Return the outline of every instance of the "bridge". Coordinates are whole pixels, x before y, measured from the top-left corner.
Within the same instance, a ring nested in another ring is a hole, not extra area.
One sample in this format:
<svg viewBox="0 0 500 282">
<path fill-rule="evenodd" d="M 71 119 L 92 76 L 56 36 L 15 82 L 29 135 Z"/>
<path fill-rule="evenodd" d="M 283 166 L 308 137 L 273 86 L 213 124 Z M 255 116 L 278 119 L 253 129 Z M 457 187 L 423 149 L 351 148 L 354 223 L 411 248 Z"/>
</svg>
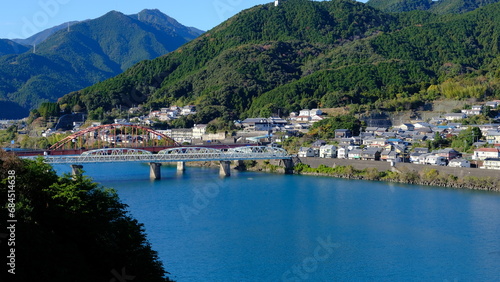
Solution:
<svg viewBox="0 0 500 282">
<path fill-rule="evenodd" d="M 110 124 L 91 127 L 65 136 L 45 150 L 24 152 L 16 152 L 19 157 L 43 156 L 46 163 L 53 164 L 70 164 L 74 175 L 82 173 L 83 164 L 96 163 L 139 162 L 150 164 L 150 177 L 156 179 L 161 179 L 161 163 L 168 163 L 177 162 L 178 171 L 184 171 L 186 162 L 205 161 L 220 161 L 220 175 L 230 176 L 230 165 L 232 161 L 276 159 L 283 160 L 286 167 L 291 168 L 291 157 L 284 149 L 269 147 L 249 145 L 245 146 L 234 144 L 197 147 L 183 146 L 163 133 L 143 126 L 127 124 Z"/>
<path fill-rule="evenodd" d="M 51 164 L 70 164 L 73 170 L 73 174 L 80 174 L 84 164 L 93 163 L 139 162 L 150 164 L 150 176 L 154 179 L 161 179 L 161 167 L 162 163 L 169 163 L 176 162 L 178 171 L 184 171 L 186 162 L 209 161 L 220 161 L 220 175 L 226 176 L 230 176 L 230 165 L 232 161 L 277 159 L 284 160 L 285 167 L 290 168 L 294 165 L 291 161 L 291 157 L 286 150 L 279 148 L 260 146 L 244 146 L 240 147 L 226 148 L 221 149 L 204 147 L 175 147 L 162 150 L 155 154 L 149 151 L 135 148 L 107 148 L 92 150 L 84 152 L 80 155 L 66 156 L 58 156 L 48 155 L 44 156 L 45 162 Z"/>
</svg>

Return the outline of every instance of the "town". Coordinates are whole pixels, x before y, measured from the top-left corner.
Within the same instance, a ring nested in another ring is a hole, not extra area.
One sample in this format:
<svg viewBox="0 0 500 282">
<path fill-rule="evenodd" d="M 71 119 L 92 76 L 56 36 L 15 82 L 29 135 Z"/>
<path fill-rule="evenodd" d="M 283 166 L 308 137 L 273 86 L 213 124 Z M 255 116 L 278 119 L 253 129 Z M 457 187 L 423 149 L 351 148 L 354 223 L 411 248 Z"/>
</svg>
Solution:
<svg viewBox="0 0 500 282">
<path fill-rule="evenodd" d="M 462 120 L 488 112 L 497 113 L 500 106 L 500 101 L 495 100 L 479 105 L 468 106 L 459 113 L 449 113 L 424 121 L 418 120 L 387 127 L 364 125 L 356 136 L 351 129 L 341 128 L 334 129 L 333 138 L 324 139 L 308 136 L 309 130 L 318 122 L 329 118 L 321 109 L 304 109 L 298 112 L 293 112 L 287 117 L 249 118 L 234 122 L 233 130 L 218 131 L 209 124 L 195 124 L 190 128 L 178 128 L 158 129 L 157 125 L 184 117 L 197 114 L 196 106 L 190 105 L 182 107 L 172 106 L 140 115 L 143 110 L 138 107 L 128 109 L 128 115 L 133 117 L 112 120 L 113 124 L 132 124 L 150 126 L 181 144 L 188 145 L 227 144 L 231 143 L 248 144 L 266 144 L 270 146 L 282 146 L 300 158 L 336 158 L 341 159 L 383 161 L 394 163 L 402 162 L 440 166 L 461 167 L 474 167 L 486 169 L 500 169 L 500 123 L 474 124 L 463 124 Z M 77 132 L 84 126 L 100 126 L 102 122 L 90 122 L 85 119 L 85 114 L 74 113 L 60 117 L 56 123 L 54 120 L 55 127 L 44 130 L 41 134 L 42 138 L 67 134 L 62 128 L 69 127 L 71 132 Z M 101 140 L 114 146 L 120 142 L 125 147 L 131 136 L 112 136 L 106 132 L 100 135 Z M 1 121 L 0 125 L 4 130 L 16 124 L 20 134 L 27 134 L 24 121 Z M 461 151 L 445 140 L 459 140 Z M 492 122 L 500 122 L 500 115 L 496 115 Z M 296 140 L 294 147 L 290 145 L 290 139 Z M 11 140 L 12 147 L 16 140 Z"/>
</svg>

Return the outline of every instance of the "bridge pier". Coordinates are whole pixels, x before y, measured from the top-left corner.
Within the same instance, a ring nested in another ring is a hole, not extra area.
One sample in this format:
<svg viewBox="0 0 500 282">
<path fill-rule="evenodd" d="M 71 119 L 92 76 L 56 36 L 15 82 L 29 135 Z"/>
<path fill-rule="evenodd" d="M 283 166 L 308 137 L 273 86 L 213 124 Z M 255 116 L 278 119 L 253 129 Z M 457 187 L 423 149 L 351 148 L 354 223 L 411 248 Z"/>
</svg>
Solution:
<svg viewBox="0 0 500 282">
<path fill-rule="evenodd" d="M 180 161 L 178 162 L 177 163 L 177 172 L 184 172 L 185 170 L 185 162 Z"/>
<path fill-rule="evenodd" d="M 150 164 L 149 162 L 150 168 L 150 178 L 156 180 L 162 179 L 161 178 L 161 163 L 157 163 L 151 162 Z"/>
<path fill-rule="evenodd" d="M 231 161 L 220 161 L 220 168 L 219 175 L 225 177 L 226 177 L 230 176 L 230 169 Z"/>
<path fill-rule="evenodd" d="M 71 165 L 72 171 L 72 175 L 74 180 L 75 179 L 79 176 L 83 174 L 83 165 Z"/>
<path fill-rule="evenodd" d="M 283 163 L 285 168 L 285 174 L 293 174 L 294 170 L 294 163 L 292 159 L 283 159 Z"/>
</svg>

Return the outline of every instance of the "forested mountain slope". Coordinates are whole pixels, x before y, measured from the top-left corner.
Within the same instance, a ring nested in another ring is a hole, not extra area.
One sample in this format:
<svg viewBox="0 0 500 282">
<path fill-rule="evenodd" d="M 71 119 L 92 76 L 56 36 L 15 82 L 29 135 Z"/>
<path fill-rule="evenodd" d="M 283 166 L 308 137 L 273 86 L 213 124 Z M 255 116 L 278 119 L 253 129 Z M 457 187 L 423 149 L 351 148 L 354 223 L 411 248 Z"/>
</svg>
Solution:
<svg viewBox="0 0 500 282">
<path fill-rule="evenodd" d="M 366 105 L 372 104 L 391 105 L 387 101 L 421 101 L 423 95 L 429 99 L 441 93 L 427 93 L 429 87 L 459 76 L 468 75 L 475 86 L 475 77 L 488 75 L 492 79 L 499 76 L 495 71 L 499 61 L 500 4 L 494 4 L 463 15 L 441 16 L 421 11 L 396 14 L 387 14 L 362 3 L 345 0 L 323 1 L 289 0 L 276 7 L 272 4 L 262 5 L 244 11 L 174 52 L 151 61 L 143 61 L 116 77 L 64 97 L 60 102 L 70 105 L 78 105 L 90 111 L 98 109 L 106 111 L 118 105 L 129 106 L 140 103 L 156 108 L 171 105 L 197 104 L 200 112 L 196 122 L 206 122 L 220 115 L 226 119 L 259 115 L 265 116 L 278 111 L 283 114 L 306 107 L 324 106 L 331 107 L 353 104 Z M 476 87 L 469 95 L 485 95 L 484 88 Z M 498 95 L 492 87 L 487 95 Z"/>
<path fill-rule="evenodd" d="M 36 46 L 36 51 L 32 49 L 21 54 L 11 54 L 0 57 L 0 101 L 8 101 L 15 102 L 27 110 L 37 106 L 44 101 L 55 101 L 66 93 L 80 89 L 119 74 L 132 65 L 142 60 L 155 58 L 177 49 L 181 45 L 199 36 L 202 32 L 196 29 L 183 26 L 171 18 L 156 10 L 145 10 L 138 14 L 129 16 L 113 11 L 97 19 L 78 23 L 71 26 L 69 30 L 65 29 L 60 30 Z M 0 108 L 0 118 L 7 118 L 4 111 Z"/>
</svg>

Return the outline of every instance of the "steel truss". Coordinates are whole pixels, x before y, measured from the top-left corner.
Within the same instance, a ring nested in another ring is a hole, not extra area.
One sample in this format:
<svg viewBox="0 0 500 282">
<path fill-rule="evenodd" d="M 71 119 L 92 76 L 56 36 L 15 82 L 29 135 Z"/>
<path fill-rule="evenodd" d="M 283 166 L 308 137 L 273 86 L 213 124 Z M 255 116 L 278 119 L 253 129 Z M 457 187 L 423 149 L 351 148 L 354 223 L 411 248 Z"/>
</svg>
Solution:
<svg viewBox="0 0 500 282">
<path fill-rule="evenodd" d="M 149 151 L 127 148 L 123 148 L 101 149 L 89 151 L 77 156 L 44 156 L 45 162 L 52 164 L 73 164 L 96 163 L 129 162 L 182 162 L 205 161 L 222 161 L 245 160 L 278 159 L 290 159 L 291 157 L 285 149 L 261 146 L 249 146 L 247 147 L 240 147 L 228 149 L 218 149 L 202 147 L 179 147 L 162 150 L 157 154 L 153 154 Z"/>
</svg>

